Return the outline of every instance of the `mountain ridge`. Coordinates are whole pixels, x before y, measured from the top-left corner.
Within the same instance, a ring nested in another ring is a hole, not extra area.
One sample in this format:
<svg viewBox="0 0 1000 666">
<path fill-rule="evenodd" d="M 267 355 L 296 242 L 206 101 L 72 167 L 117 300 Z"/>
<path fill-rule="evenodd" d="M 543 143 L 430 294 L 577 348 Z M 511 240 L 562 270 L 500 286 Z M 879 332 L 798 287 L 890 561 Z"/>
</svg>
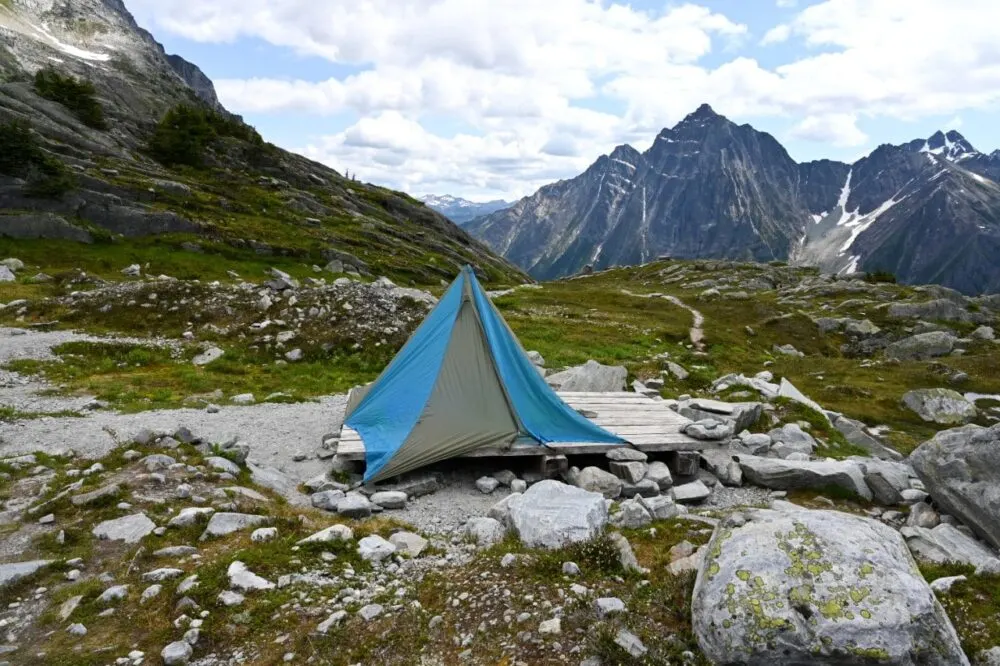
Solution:
<svg viewBox="0 0 1000 666">
<path fill-rule="evenodd" d="M 776 138 L 747 124 L 737 125 L 704 104 L 671 128 L 664 128 L 644 153 L 624 144 L 599 157 L 577 177 L 546 185 L 507 209 L 478 218 L 467 225 L 470 232 L 539 279 L 562 277 L 584 269 L 643 264 L 660 256 L 790 262 L 818 266 L 826 272 L 846 273 L 858 270 L 889 271 L 910 284 L 942 279 L 945 285 L 970 293 L 1000 290 L 1000 267 L 990 267 L 985 259 L 975 259 L 973 267 L 963 268 L 957 256 L 967 244 L 951 225 L 980 240 L 982 248 L 1000 247 L 1000 188 L 992 179 L 1000 178 L 1000 152 L 980 153 L 957 131 L 941 132 L 900 145 L 882 144 L 852 165 L 827 159 L 796 163 Z M 908 260 L 894 237 L 907 236 L 905 223 L 898 220 L 901 211 L 920 216 L 923 243 L 936 224 L 944 225 L 945 247 L 908 253 L 920 258 Z M 932 201 L 941 184 L 932 180 L 940 169 L 958 169 L 963 182 L 945 180 L 950 194 L 964 203 L 938 204 L 935 218 Z M 897 209 L 893 197 L 905 195 L 909 203 Z M 874 227 L 896 230 L 891 235 Z"/>
<path fill-rule="evenodd" d="M 151 34 L 139 26 L 120 0 L 6 0 L 0 4 L 0 127 L 29 126 L 30 159 L 59 174 L 58 190 L 39 197 L 31 192 L 36 167 L 20 166 L 0 174 L 0 237 L 9 247 L 20 239 L 89 239 L 97 243 L 166 244 L 178 252 L 202 252 L 218 257 L 293 256 L 311 264 L 364 273 L 382 274 L 408 282 L 434 284 L 453 277 L 464 264 L 473 264 L 482 279 L 521 283 L 527 276 L 445 218 L 406 194 L 347 179 L 331 168 L 271 145 L 219 103 L 212 82 L 197 65 L 167 53 Z M 41 96 L 34 83 L 37 71 L 53 67 L 67 86 L 94 86 L 88 97 L 105 115 L 107 128 L 86 125 L 61 102 Z M 151 150 L 151 139 L 160 131 L 168 148 L 202 164 L 169 164 Z M 182 108 L 197 109 L 177 116 L 165 126 L 167 114 Z M 184 130 L 178 123 L 203 123 L 196 131 Z"/>
<path fill-rule="evenodd" d="M 510 206 L 512 202 L 499 199 L 483 202 L 476 202 L 451 195 L 443 195 L 425 194 L 418 199 L 432 209 L 440 213 L 458 225 L 462 226 L 475 218 L 501 210 Z"/>
</svg>

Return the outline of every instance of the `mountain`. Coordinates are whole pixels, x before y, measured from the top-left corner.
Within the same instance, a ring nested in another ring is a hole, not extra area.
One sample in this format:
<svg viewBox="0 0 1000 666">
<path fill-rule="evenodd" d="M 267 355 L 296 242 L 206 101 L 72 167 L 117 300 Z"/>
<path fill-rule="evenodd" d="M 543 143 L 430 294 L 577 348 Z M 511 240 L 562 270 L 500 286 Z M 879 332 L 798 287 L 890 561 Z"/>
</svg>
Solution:
<svg viewBox="0 0 1000 666">
<path fill-rule="evenodd" d="M 405 194 L 350 180 L 327 167 L 264 142 L 256 131 L 221 106 L 211 81 L 197 65 L 166 52 L 150 33 L 138 26 L 121 0 L 0 0 L 0 240 L 10 252 L 12 243 L 40 238 L 114 244 L 117 256 L 154 243 L 181 252 L 195 251 L 238 262 L 264 256 L 298 257 L 303 264 L 333 265 L 429 285 L 454 276 L 463 264 L 472 264 L 484 280 L 522 282 L 527 276 L 445 218 Z M 80 256 L 98 254 L 81 246 Z"/>
<path fill-rule="evenodd" d="M 853 165 L 827 160 L 797 164 L 774 137 L 746 125 L 736 125 L 704 104 L 674 127 L 663 130 L 645 153 L 624 144 L 598 159 L 579 177 L 550 184 L 507 209 L 478 218 L 465 228 L 540 280 L 573 274 L 589 266 L 595 269 L 645 263 L 664 255 L 679 258 L 721 258 L 764 261 L 778 260 L 820 267 L 827 272 L 890 271 L 905 283 L 940 283 L 970 294 L 1000 290 L 1000 232 L 1000 150 L 990 155 L 978 152 L 958 132 L 941 133 L 900 146 L 883 145 Z"/>
<path fill-rule="evenodd" d="M 474 202 L 458 197 L 447 195 L 433 195 L 429 194 L 419 198 L 427 206 L 440 213 L 461 227 L 473 219 L 510 207 L 511 202 L 496 200 L 485 202 Z"/>
</svg>

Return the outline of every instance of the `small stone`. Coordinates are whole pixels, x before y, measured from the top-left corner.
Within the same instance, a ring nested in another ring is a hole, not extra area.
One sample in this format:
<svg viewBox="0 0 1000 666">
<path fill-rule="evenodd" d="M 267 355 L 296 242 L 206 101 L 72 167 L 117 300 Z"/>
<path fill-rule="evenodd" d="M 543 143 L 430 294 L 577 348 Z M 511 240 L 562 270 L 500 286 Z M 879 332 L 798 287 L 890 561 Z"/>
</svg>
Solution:
<svg viewBox="0 0 1000 666">
<path fill-rule="evenodd" d="M 255 543 L 265 543 L 273 540 L 278 537 L 278 531 L 276 527 L 257 528 L 251 535 L 251 541 Z"/>
<path fill-rule="evenodd" d="M 78 623 L 74 623 L 67 628 L 67 632 L 74 636 L 80 637 L 85 636 L 88 632 L 87 628 L 82 624 Z"/>
<path fill-rule="evenodd" d="M 357 615 L 366 621 L 371 621 L 383 613 L 384 607 L 378 604 L 368 604 L 360 609 Z"/>
<path fill-rule="evenodd" d="M 599 617 L 603 619 L 610 615 L 623 613 L 627 610 L 624 603 L 621 599 L 614 597 L 598 598 L 595 602 L 595 609 Z"/>
<path fill-rule="evenodd" d="M 500 483 L 496 478 L 489 476 L 483 476 L 476 480 L 476 487 L 484 494 L 489 494 L 496 490 Z"/>
<path fill-rule="evenodd" d="M 165 666 L 182 666 L 188 663 L 193 654 L 193 650 L 190 644 L 185 641 L 176 641 L 165 646 L 161 652 L 161 657 Z"/>
<path fill-rule="evenodd" d="M 579 576 L 581 572 L 579 566 L 574 562 L 568 561 L 563 563 L 562 570 L 564 575 L 573 576 Z"/>
<path fill-rule="evenodd" d="M 543 635 L 556 635 L 561 634 L 561 622 L 560 618 L 551 618 L 553 619 L 546 620 L 540 623 L 538 630 L 539 634 Z"/>
<path fill-rule="evenodd" d="M 245 599 L 244 595 L 234 591 L 227 590 L 220 593 L 217 598 L 222 605 L 229 607 L 237 606 L 243 603 Z"/>
</svg>

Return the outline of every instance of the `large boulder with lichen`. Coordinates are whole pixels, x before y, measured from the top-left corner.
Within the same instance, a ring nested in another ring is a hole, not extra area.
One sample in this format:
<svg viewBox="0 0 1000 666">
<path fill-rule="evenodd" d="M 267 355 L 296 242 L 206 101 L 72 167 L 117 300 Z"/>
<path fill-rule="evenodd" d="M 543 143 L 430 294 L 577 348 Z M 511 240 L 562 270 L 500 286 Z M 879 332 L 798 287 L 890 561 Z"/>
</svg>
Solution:
<svg viewBox="0 0 1000 666">
<path fill-rule="evenodd" d="M 989 428 L 972 425 L 942 431 L 916 449 L 908 460 L 937 505 L 959 519 L 996 548 L 1000 548 L 1000 423 Z"/>
<path fill-rule="evenodd" d="M 727 519 L 716 528 L 697 575 L 692 604 L 693 629 L 704 653 L 713 664 L 788 666 L 795 664 L 887 664 L 903 666 L 968 665 L 968 661 L 948 617 L 917 568 L 902 537 L 890 527 L 874 520 L 840 512 L 806 510 L 790 512 L 758 510 L 747 513 L 746 522 Z"/>
</svg>

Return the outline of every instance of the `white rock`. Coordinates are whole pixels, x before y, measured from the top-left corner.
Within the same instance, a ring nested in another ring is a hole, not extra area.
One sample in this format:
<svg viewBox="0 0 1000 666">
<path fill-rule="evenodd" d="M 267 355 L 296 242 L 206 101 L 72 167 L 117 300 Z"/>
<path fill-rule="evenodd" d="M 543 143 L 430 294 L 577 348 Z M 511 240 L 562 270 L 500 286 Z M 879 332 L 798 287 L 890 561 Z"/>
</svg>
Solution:
<svg viewBox="0 0 1000 666">
<path fill-rule="evenodd" d="M 392 543 L 377 535 L 370 535 L 361 539 L 358 543 L 358 552 L 361 558 L 367 561 L 376 562 L 380 562 L 393 556 L 396 552 L 396 548 Z"/>
<path fill-rule="evenodd" d="M 951 623 L 913 562 L 900 535 L 882 522 L 841 512 L 804 510 L 789 512 L 754 510 L 743 513 L 748 522 L 738 528 L 720 524 L 705 550 L 707 554 L 697 576 L 692 603 L 693 630 L 705 655 L 712 663 L 842 663 L 844 654 L 877 649 L 882 664 L 968 665 Z M 767 618 L 767 629 L 763 631 L 759 618 Z"/>
<path fill-rule="evenodd" d="M 309 536 L 297 542 L 298 545 L 313 543 L 322 543 L 342 541 L 349 541 L 354 538 L 353 531 L 350 527 L 340 524 L 335 524 Z"/>
<path fill-rule="evenodd" d="M 180 666 L 188 664 L 193 654 L 193 650 L 190 644 L 184 641 L 176 641 L 165 646 L 161 652 L 161 657 L 165 666 Z"/>
<path fill-rule="evenodd" d="M 479 548 L 487 548 L 501 542 L 504 538 L 506 534 L 506 530 L 503 524 L 494 518 L 486 517 L 476 517 L 468 520 L 465 527 L 465 533 L 476 543 Z"/>
<path fill-rule="evenodd" d="M 266 527 L 264 528 L 259 528 L 253 531 L 251 535 L 251 541 L 255 543 L 264 543 L 272 541 L 278 537 L 278 531 L 276 527 Z"/>
<path fill-rule="evenodd" d="M 156 524 L 143 513 L 141 513 L 102 522 L 92 529 L 92 534 L 99 539 L 123 541 L 130 544 L 137 543 L 156 528 Z"/>
<path fill-rule="evenodd" d="M 532 486 L 522 495 L 511 502 L 511 520 L 520 539 L 529 547 L 559 548 L 570 543 L 589 540 L 601 533 L 607 523 L 608 517 L 607 507 L 601 494 L 590 492 L 552 480 L 544 480 Z"/>
<path fill-rule="evenodd" d="M 271 589 L 275 588 L 275 584 L 255 574 L 249 570 L 243 562 L 237 560 L 231 563 L 227 571 L 230 587 L 241 590 L 250 591 Z"/>
</svg>

